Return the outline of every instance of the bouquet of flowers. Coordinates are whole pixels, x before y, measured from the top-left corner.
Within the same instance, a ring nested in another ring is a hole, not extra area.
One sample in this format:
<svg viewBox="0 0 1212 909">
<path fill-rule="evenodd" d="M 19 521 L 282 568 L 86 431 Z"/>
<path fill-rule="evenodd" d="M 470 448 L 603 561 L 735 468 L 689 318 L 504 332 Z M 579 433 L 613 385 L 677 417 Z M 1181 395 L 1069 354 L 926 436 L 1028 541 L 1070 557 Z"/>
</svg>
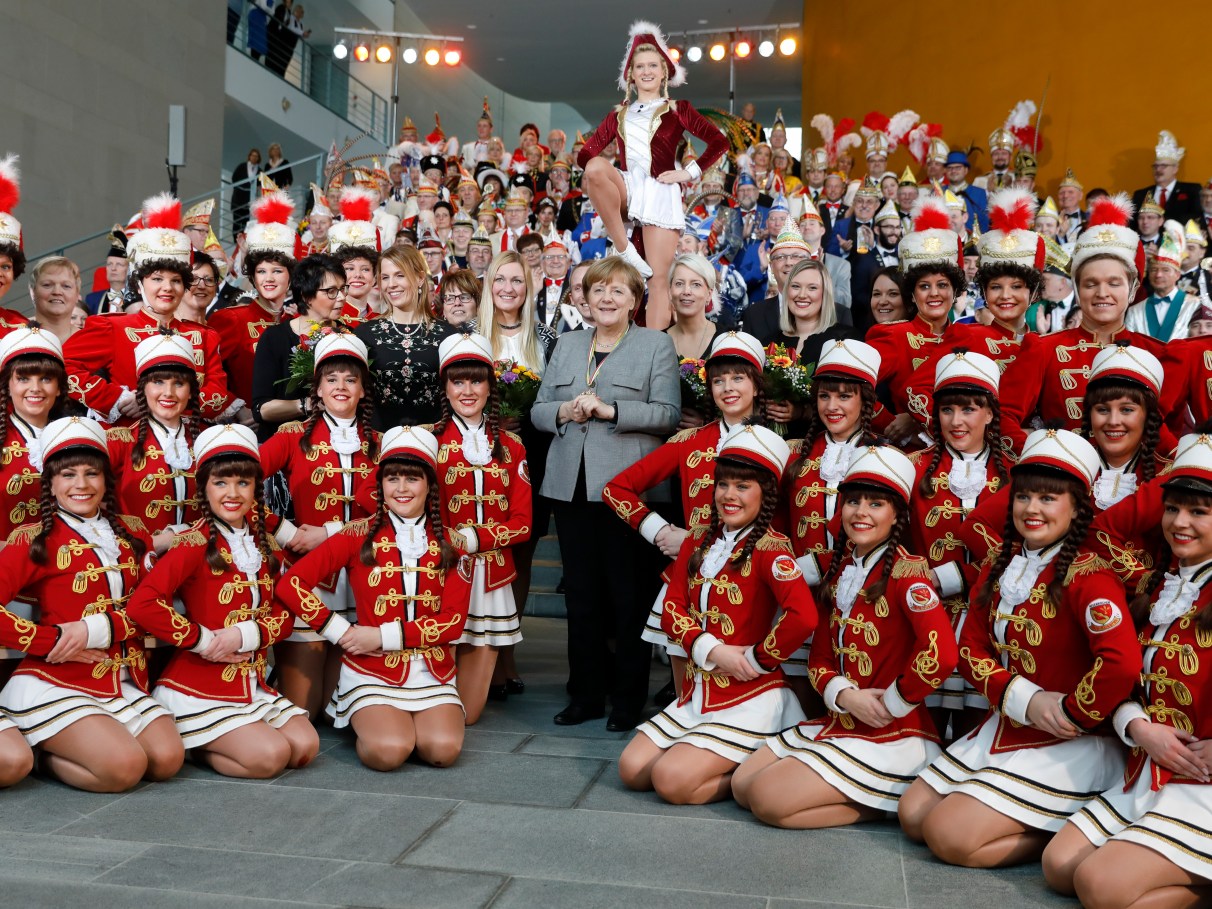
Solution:
<svg viewBox="0 0 1212 909">
<path fill-rule="evenodd" d="M 519 418 L 528 413 L 535 402 L 541 382 L 540 376 L 525 366 L 511 359 L 495 361 L 494 367 L 497 380 L 502 416 Z"/>
<path fill-rule="evenodd" d="M 679 357 L 679 378 L 683 408 L 707 412 L 709 396 L 706 384 L 705 360 L 686 357 Z"/>
<path fill-rule="evenodd" d="M 802 405 L 810 403 L 812 364 L 806 365 L 800 362 L 794 349 L 789 350 L 785 344 L 773 343 L 766 350 L 767 361 L 763 374 L 766 393 L 770 400 Z M 775 422 L 772 428 L 781 435 L 786 435 L 787 424 Z"/>
<path fill-rule="evenodd" d="M 315 348 L 325 336 L 341 332 L 341 328 L 330 322 L 315 323 L 291 350 L 288 367 L 288 375 L 278 382 L 286 382 L 286 393 L 291 396 L 301 391 L 309 395 L 313 384 L 315 364 Z"/>
</svg>

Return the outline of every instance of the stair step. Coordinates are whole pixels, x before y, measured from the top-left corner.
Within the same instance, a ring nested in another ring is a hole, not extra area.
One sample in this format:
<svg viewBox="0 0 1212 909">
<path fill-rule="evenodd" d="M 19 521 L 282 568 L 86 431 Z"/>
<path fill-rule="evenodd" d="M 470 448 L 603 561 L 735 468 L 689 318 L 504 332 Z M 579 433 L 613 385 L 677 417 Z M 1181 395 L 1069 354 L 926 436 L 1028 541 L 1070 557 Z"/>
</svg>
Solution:
<svg viewBox="0 0 1212 909">
<path fill-rule="evenodd" d="M 561 558 L 558 539 L 553 536 L 548 536 L 540 539 L 537 545 L 535 555 L 536 560 L 542 559 L 551 560 L 558 562 Z"/>
<path fill-rule="evenodd" d="M 532 586 L 541 590 L 554 592 L 563 575 L 562 565 L 546 565 L 536 562 L 532 564 L 531 581 Z"/>
<path fill-rule="evenodd" d="M 558 618 L 566 618 L 566 610 L 563 595 L 554 593 L 554 591 L 535 590 L 533 589 L 527 601 L 524 612 L 525 616 L 536 616 Z"/>
</svg>

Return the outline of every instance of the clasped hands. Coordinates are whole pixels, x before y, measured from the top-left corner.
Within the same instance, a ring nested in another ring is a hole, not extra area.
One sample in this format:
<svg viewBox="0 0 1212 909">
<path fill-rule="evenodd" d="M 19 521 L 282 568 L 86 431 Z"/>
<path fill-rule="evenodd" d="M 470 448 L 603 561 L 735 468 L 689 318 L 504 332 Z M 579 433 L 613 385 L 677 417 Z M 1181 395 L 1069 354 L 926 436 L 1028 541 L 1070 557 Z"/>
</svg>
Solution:
<svg viewBox="0 0 1212 909">
<path fill-rule="evenodd" d="M 585 391 L 574 398 L 561 404 L 558 413 L 560 422 L 584 423 L 593 418 L 608 420 L 614 416 L 614 407 L 601 400 L 593 391 Z"/>
</svg>

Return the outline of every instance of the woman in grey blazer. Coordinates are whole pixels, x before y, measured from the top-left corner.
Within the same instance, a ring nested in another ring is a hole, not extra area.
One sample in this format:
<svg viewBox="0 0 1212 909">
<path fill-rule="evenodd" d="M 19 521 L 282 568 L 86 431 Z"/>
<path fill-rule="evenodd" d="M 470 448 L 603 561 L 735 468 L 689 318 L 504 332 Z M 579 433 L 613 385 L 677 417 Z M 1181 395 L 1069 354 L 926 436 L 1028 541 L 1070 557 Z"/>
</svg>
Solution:
<svg viewBox="0 0 1212 909">
<path fill-rule="evenodd" d="M 554 513 L 563 563 L 568 632 L 570 705 L 554 717 L 558 725 L 573 725 L 604 716 L 607 695 L 613 707 L 607 728 L 628 731 L 638 723 L 648 694 L 650 645 L 640 639 L 648 608 L 659 586 L 659 562 L 651 548 L 601 500 L 603 488 L 617 473 L 657 448 L 676 427 L 681 412 L 676 350 L 668 334 L 634 326 L 630 320 L 642 298 L 645 283 L 637 271 L 617 256 L 595 262 L 583 275 L 583 287 L 597 328 L 564 334 L 558 339 L 530 417 L 536 428 L 553 434 L 540 493 L 554 501 Z M 652 492 L 653 501 L 669 501 L 668 488 Z"/>
</svg>

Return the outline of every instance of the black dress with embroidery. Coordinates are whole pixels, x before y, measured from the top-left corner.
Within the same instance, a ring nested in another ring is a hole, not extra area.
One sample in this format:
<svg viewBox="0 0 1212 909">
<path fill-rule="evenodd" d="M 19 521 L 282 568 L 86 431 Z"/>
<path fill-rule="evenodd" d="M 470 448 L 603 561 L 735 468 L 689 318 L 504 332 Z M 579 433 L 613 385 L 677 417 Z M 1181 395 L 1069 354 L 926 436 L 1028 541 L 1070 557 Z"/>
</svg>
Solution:
<svg viewBox="0 0 1212 909">
<path fill-rule="evenodd" d="M 445 322 L 435 321 L 429 324 L 401 325 L 384 318 L 375 318 L 358 326 L 354 333 L 367 345 L 377 404 L 374 424 L 381 431 L 397 425 L 416 425 L 436 422 L 441 414 L 441 390 L 438 383 L 439 344 L 456 330 Z"/>
</svg>

